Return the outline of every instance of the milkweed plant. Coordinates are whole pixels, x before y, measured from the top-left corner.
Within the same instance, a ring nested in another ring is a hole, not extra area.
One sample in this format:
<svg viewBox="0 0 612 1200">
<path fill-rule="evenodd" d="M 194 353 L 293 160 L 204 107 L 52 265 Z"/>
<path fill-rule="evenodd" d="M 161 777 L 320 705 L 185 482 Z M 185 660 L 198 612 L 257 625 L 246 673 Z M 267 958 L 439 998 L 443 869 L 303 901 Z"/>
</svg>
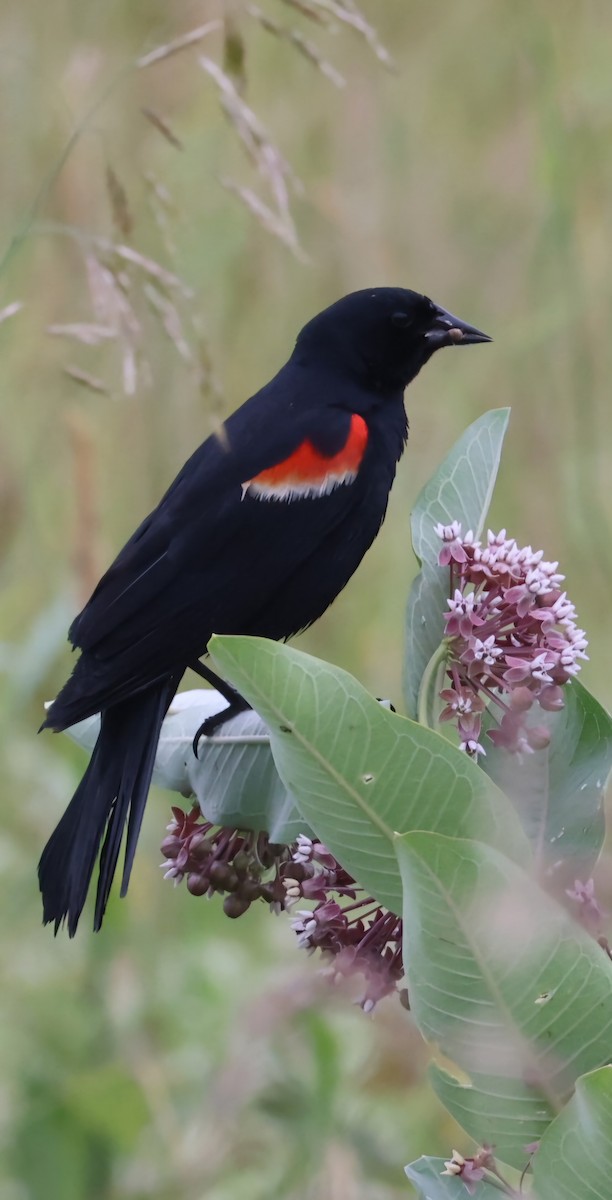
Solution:
<svg viewBox="0 0 612 1200">
<path fill-rule="evenodd" d="M 249 637 L 215 637 L 209 646 L 213 665 L 253 706 L 199 743 L 197 759 L 191 750 L 194 732 L 223 701 L 215 693 L 200 691 L 177 695 L 162 729 L 154 779 L 192 800 L 175 806 L 162 844 L 164 877 L 209 900 L 219 900 L 229 918 L 239 918 L 256 902 L 290 918 L 298 951 L 316 955 L 331 981 L 354 976 L 364 1014 L 371 1014 L 382 999 L 395 993 L 431 1048 L 430 1081 L 440 1100 L 473 1142 L 473 1151 L 421 1158 L 404 1168 L 416 1194 L 430 1200 L 532 1196 L 538 1200 L 601 1200 L 612 1183 L 612 960 L 593 875 L 604 839 L 603 793 L 612 761 L 612 721 L 578 678 L 589 648 L 558 563 L 501 531 L 487 530 L 487 516 L 509 413 L 495 409 L 470 426 L 423 490 L 412 513 L 412 538 L 420 569 L 407 601 L 404 716 L 372 697 L 346 672 L 285 645 Z M 70 731 L 85 745 L 94 745 L 94 719 Z"/>
</svg>

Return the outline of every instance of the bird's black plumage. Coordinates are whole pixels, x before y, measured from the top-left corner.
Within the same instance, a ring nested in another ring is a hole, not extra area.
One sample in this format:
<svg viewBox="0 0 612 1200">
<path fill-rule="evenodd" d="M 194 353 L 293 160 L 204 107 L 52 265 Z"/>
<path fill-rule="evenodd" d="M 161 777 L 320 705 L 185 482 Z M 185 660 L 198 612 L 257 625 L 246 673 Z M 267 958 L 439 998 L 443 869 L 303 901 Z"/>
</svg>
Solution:
<svg viewBox="0 0 612 1200">
<path fill-rule="evenodd" d="M 75 932 L 102 842 L 94 927 L 101 925 L 126 821 L 128 829 L 122 890 L 125 894 L 149 786 L 161 723 L 186 667 L 204 654 L 212 632 L 254 634 L 283 640 L 316 621 L 343 588 L 374 539 L 385 516 L 389 492 L 408 435 L 403 390 L 440 346 L 490 340 L 416 292 L 380 287 L 351 294 L 316 316 L 300 333 L 290 359 L 273 380 L 228 418 L 219 434 L 209 437 L 191 456 L 158 505 L 127 542 L 70 628 L 70 641 L 82 652 L 73 673 L 50 708 L 45 725 L 58 731 L 101 710 L 101 732 L 87 770 L 67 810 L 43 852 L 39 870 L 45 920 Z"/>
</svg>

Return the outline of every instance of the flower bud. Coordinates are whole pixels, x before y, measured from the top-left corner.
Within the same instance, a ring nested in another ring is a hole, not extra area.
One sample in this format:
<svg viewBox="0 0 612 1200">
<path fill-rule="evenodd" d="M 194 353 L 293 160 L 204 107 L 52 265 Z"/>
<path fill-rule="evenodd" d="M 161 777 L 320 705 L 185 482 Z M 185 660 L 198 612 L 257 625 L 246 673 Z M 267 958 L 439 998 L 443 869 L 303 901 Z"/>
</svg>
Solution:
<svg viewBox="0 0 612 1200">
<path fill-rule="evenodd" d="M 223 909 L 226 916 L 234 919 L 239 917 L 247 911 L 251 903 L 249 900 L 237 895 L 228 895 L 223 902 Z"/>
<path fill-rule="evenodd" d="M 232 865 L 241 880 L 252 876 L 262 869 L 259 864 L 253 855 L 248 853 L 247 851 L 241 850 L 232 858 Z"/>
<path fill-rule="evenodd" d="M 510 698 L 510 704 L 513 711 L 518 712 L 526 712 L 531 708 L 534 702 L 534 697 L 530 690 L 524 686 L 518 686 L 511 691 Z"/>
<path fill-rule="evenodd" d="M 564 707 L 564 700 L 561 687 L 554 685 L 549 685 L 542 690 L 539 697 L 539 702 L 542 708 L 550 712 L 558 711 Z"/>
<path fill-rule="evenodd" d="M 526 730 L 526 736 L 530 747 L 534 750 L 545 749 L 550 743 L 550 731 L 544 726 L 535 726 Z"/>
<path fill-rule="evenodd" d="M 215 861 L 210 865 L 208 873 L 210 882 L 215 888 L 215 889 L 227 890 L 229 881 L 233 875 L 237 884 L 237 878 L 225 862 Z"/>
<path fill-rule="evenodd" d="M 241 883 L 238 894 L 241 897 L 251 902 L 260 898 L 262 889 L 259 881 L 252 878 L 248 878 Z"/>
<path fill-rule="evenodd" d="M 196 863 L 203 863 L 210 855 L 213 849 L 212 842 L 202 833 L 196 833 L 190 838 L 189 845 L 189 858 Z"/>
<path fill-rule="evenodd" d="M 178 855 L 183 843 L 179 837 L 169 834 L 163 841 L 160 848 L 162 854 L 169 859 L 175 859 Z"/>
<path fill-rule="evenodd" d="M 198 872 L 191 872 L 187 878 L 187 888 L 190 893 L 195 896 L 201 896 L 205 895 L 210 886 L 208 877 Z"/>
</svg>

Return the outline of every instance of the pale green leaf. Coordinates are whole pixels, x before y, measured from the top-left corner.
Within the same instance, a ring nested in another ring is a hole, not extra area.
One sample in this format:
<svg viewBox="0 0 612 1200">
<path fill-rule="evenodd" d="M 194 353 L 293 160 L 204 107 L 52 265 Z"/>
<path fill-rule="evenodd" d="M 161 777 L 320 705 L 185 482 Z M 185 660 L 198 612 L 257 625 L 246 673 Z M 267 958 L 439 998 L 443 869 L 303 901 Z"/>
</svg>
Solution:
<svg viewBox="0 0 612 1200">
<path fill-rule="evenodd" d="M 492 847 L 426 832 L 412 832 L 396 839 L 404 889 L 404 953 L 411 1010 L 425 1037 L 436 1044 L 478 1087 L 478 1077 L 486 1076 L 490 1093 L 494 1076 L 500 1079 L 501 1108 L 499 1125 L 491 1107 L 486 1129 L 499 1157 L 518 1164 L 515 1125 L 527 1112 L 522 1087 L 512 1088 L 508 1081 L 525 1085 L 542 1100 L 541 1113 L 531 1110 L 532 1124 L 521 1128 L 521 1145 L 539 1138 L 545 1108 L 558 1109 L 567 1098 L 577 1076 L 608 1061 L 612 1048 L 612 964 L 594 940 L 516 864 Z M 465 1097 L 482 1110 L 483 1097 Z M 470 1131 L 479 1141 L 483 1137 L 470 1120 Z"/>
<path fill-rule="evenodd" d="M 434 1062 L 429 1069 L 430 1081 L 439 1099 L 454 1118 L 477 1144 L 495 1145 L 497 1155 L 521 1171 L 528 1161 L 527 1145 L 541 1137 L 555 1115 L 555 1110 L 540 1091 L 521 1079 L 501 1076 L 492 1076 L 473 1071 L 468 1078 L 458 1078 Z"/>
<path fill-rule="evenodd" d="M 559 713 L 546 713 L 537 707 L 529 713 L 532 723 L 549 727 L 552 736 L 549 748 L 521 757 L 496 747 L 487 739 L 487 756 L 481 765 L 515 803 L 526 833 L 532 844 L 538 868 L 552 873 L 559 886 L 566 886 L 576 878 L 587 880 L 601 849 L 604 835 L 603 803 L 606 781 L 612 766 L 612 721 L 600 704 L 576 679 L 564 688 L 565 706 Z"/>
<path fill-rule="evenodd" d="M 605 1066 L 584 1076 L 577 1081 L 575 1094 L 544 1135 L 534 1159 L 533 1168 L 538 1200 L 609 1200 L 612 1190 L 612 1066 Z"/>
<path fill-rule="evenodd" d="M 454 520 L 461 521 L 464 533 L 470 528 L 478 535 L 483 527 L 496 478 L 510 410 L 504 408 L 487 412 L 466 430 L 418 497 L 411 519 L 413 549 L 421 565 L 421 569 L 412 586 L 407 608 L 404 689 L 406 709 L 409 716 L 416 717 L 419 710 L 419 691 L 426 667 L 442 640 L 444 629 L 443 615 L 448 597 L 449 570 L 438 566 L 438 558 L 442 543 L 433 530 L 437 523 L 449 524 Z"/>
</svg>

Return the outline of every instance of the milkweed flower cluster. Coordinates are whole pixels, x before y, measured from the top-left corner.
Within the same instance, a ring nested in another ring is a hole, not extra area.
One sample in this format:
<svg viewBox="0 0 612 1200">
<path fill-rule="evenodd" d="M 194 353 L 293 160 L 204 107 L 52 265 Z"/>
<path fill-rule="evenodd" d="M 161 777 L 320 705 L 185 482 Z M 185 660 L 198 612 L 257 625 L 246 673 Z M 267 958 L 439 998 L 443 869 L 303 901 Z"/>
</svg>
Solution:
<svg viewBox="0 0 612 1200">
<path fill-rule="evenodd" d="M 402 956 L 402 920 L 366 894 L 323 844 L 301 834 L 292 848 L 292 862 L 283 866 L 283 881 L 286 893 L 286 907 L 293 907 L 302 900 L 316 900 L 315 908 L 306 910 L 296 909 L 292 925 L 297 936 L 299 946 L 311 952 L 319 949 L 329 964 L 329 974 L 334 980 L 358 974 L 365 980 L 365 989 L 359 1004 L 366 1013 L 371 1012 L 379 1000 L 395 991 L 404 971 Z"/>
<path fill-rule="evenodd" d="M 529 753 L 548 744 L 549 732 L 545 725 L 536 725 L 525 717 L 536 702 L 544 711 L 557 711 L 564 706 L 562 687 L 578 672 L 588 644 L 583 630 L 578 627 L 575 608 L 561 588 L 564 576 L 558 572 L 558 563 L 545 561 L 543 552 L 519 547 L 514 539 L 507 537 L 505 529 L 496 534 L 489 530 L 485 544 L 455 521 L 448 525 L 437 524 L 434 530 L 443 543 L 438 561 L 450 571 L 450 596 L 444 617 L 449 685 L 439 694 L 445 705 L 439 719 L 456 721 L 462 749 L 475 759 L 487 753 L 481 743 L 482 715 L 487 705 L 497 724 L 487 734 L 495 744 L 515 753 Z"/>
<path fill-rule="evenodd" d="M 284 907 L 284 888 L 280 878 L 281 865 L 291 856 L 288 846 L 272 844 L 266 834 L 220 827 L 203 819 L 199 806 L 195 805 L 188 813 L 176 806 L 172 806 L 172 819 L 161 847 L 166 860 L 161 864 L 165 878 L 178 884 L 185 878 L 188 891 L 193 895 L 211 897 L 217 893 L 225 897 L 223 904 L 226 915 L 235 918 L 244 914 L 255 900 L 263 899 L 277 912 Z"/>
<path fill-rule="evenodd" d="M 322 843 L 300 834 L 292 845 L 272 844 L 265 833 L 257 833 L 216 826 L 205 820 L 197 804 L 188 813 L 175 806 L 162 844 L 164 877 L 178 884 L 185 878 L 187 889 L 196 897 L 222 895 L 225 914 L 234 918 L 242 916 L 256 899 L 265 901 L 274 913 L 293 909 L 292 925 L 302 949 L 321 952 L 333 981 L 358 975 L 366 981 L 360 1005 L 369 1014 L 381 998 L 395 991 L 403 973 L 401 920 L 369 897 Z M 313 909 L 296 909 L 298 902 L 314 903 Z"/>
</svg>

